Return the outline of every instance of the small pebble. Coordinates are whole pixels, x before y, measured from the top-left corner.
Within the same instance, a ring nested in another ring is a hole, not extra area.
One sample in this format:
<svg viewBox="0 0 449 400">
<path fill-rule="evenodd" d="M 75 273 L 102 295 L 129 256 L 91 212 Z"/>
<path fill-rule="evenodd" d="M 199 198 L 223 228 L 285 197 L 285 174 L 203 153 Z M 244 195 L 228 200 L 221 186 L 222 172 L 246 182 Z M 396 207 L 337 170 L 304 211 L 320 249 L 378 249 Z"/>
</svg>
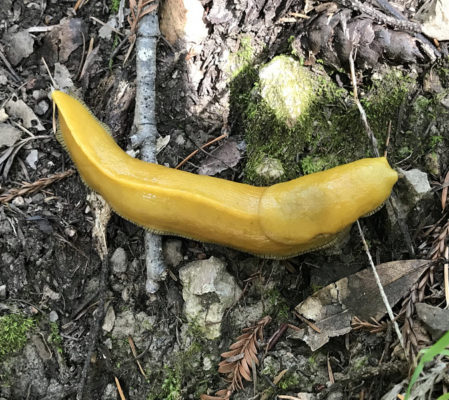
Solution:
<svg viewBox="0 0 449 400">
<path fill-rule="evenodd" d="M 20 208 L 24 206 L 25 204 L 24 198 L 22 196 L 18 196 L 14 198 L 12 202 L 13 205 Z"/>
<path fill-rule="evenodd" d="M 59 317 L 56 311 L 52 310 L 49 315 L 49 318 L 50 322 L 56 322 L 59 318 Z"/>
</svg>

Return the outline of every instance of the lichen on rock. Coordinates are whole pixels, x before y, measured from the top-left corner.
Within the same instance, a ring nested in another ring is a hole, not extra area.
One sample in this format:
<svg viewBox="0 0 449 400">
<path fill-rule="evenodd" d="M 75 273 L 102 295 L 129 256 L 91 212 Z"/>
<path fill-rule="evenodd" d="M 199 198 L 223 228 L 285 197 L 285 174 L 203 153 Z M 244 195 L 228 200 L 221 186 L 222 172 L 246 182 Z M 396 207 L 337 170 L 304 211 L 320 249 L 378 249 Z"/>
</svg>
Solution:
<svg viewBox="0 0 449 400">
<path fill-rule="evenodd" d="M 197 325 L 208 339 L 214 339 L 220 336 L 221 323 L 225 310 L 234 304 L 239 298 L 241 294 L 241 290 L 237 284 L 234 277 L 226 271 L 225 263 L 218 258 L 212 257 L 206 260 L 194 261 L 181 268 L 179 272 L 179 276 L 183 286 L 182 294 L 185 302 L 184 309 L 187 319 Z"/>
</svg>

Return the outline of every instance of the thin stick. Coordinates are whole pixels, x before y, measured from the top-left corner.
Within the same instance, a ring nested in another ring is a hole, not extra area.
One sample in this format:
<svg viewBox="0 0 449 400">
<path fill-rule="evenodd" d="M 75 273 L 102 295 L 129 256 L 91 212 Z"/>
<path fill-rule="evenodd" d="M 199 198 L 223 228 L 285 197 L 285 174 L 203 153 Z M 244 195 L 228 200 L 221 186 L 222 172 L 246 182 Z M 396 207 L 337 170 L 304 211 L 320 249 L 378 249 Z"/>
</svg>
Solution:
<svg viewBox="0 0 449 400">
<path fill-rule="evenodd" d="M 371 129 L 367 120 L 366 114 L 361 103 L 360 102 L 358 97 L 356 76 L 355 72 L 354 59 L 353 52 L 354 54 L 354 48 L 352 48 L 349 55 L 349 60 L 354 99 L 360 113 L 362 121 L 365 127 L 368 137 L 371 141 L 373 149 L 374 154 L 378 157 L 380 156 L 378 148 L 377 141 Z M 397 199 L 395 194 L 393 190 L 391 197 L 388 200 L 396 217 L 398 221 L 399 227 L 404 237 L 406 244 L 411 255 L 414 256 L 415 254 L 410 235 L 404 222 L 402 218 L 400 218 L 399 211 L 395 206 Z M 345 35 L 349 41 L 349 36 L 347 30 L 346 30 Z"/>
<path fill-rule="evenodd" d="M 202 150 L 216 142 L 223 139 L 228 137 L 228 134 L 226 133 L 221 135 L 220 136 L 215 138 L 203 145 L 198 149 L 195 150 L 191 153 L 175 167 L 175 169 L 179 169 L 181 167 L 188 161 L 193 157 L 201 150 Z"/>
<path fill-rule="evenodd" d="M 392 322 L 402 348 L 403 348 L 406 358 L 407 356 L 405 349 L 403 337 L 401 333 L 388 300 L 388 299 L 384 290 L 375 266 L 363 233 L 359 220 L 357 220 L 357 224 L 358 228 L 364 247 L 366 253 L 371 267 L 383 301 L 390 319 Z"/>
<path fill-rule="evenodd" d="M 117 389 L 119 393 L 120 397 L 121 400 L 126 400 L 126 398 L 122 389 L 119 381 L 117 377 L 114 376 L 115 381 Z"/>
<path fill-rule="evenodd" d="M 48 66 L 43 56 L 41 59 L 46 69 L 50 79 L 52 83 L 52 86 L 55 88 L 57 88 L 57 85 L 53 78 L 53 76 L 52 76 Z"/>
<path fill-rule="evenodd" d="M 357 85 L 355 70 L 354 61 L 354 55 L 353 57 L 354 48 L 352 48 L 349 55 L 349 62 L 350 66 L 351 78 L 353 89 L 353 94 L 354 100 L 359 110 L 362 122 L 368 135 L 368 137 L 371 141 L 374 153 L 376 157 L 380 157 L 377 141 L 368 123 L 365 111 L 358 98 Z"/>
<path fill-rule="evenodd" d="M 131 136 L 132 147 L 140 147 L 142 159 L 147 162 L 156 162 L 156 141 L 158 134 L 157 130 L 155 106 L 156 102 L 155 84 L 156 72 L 156 46 L 158 37 L 160 33 L 157 12 L 152 12 L 141 18 L 137 34 L 136 51 L 136 64 L 137 80 L 134 122 L 136 133 Z M 159 287 L 159 282 L 166 277 L 166 269 L 162 254 L 162 240 L 160 235 L 145 231 L 145 261 L 147 274 L 146 291 L 149 294 L 155 293 Z M 139 15 L 134 18 L 140 19 Z"/>
<path fill-rule="evenodd" d="M 77 1 L 73 9 L 75 12 L 84 5 L 85 0 L 77 0 Z"/>
<path fill-rule="evenodd" d="M 444 265 L 444 286 L 446 302 L 446 308 L 449 308 L 449 262 L 448 264 L 449 258 L 449 248 L 446 244 L 444 255 L 444 257 L 446 261 Z"/>
<path fill-rule="evenodd" d="M 392 123 L 391 125 L 391 120 L 389 120 L 387 133 L 387 137 L 385 145 L 385 150 L 384 155 L 385 159 L 387 157 L 388 149 L 389 144 L 391 135 L 391 129 Z"/>
<path fill-rule="evenodd" d="M 304 317 L 300 314 L 298 312 L 294 311 L 294 313 L 296 316 L 298 318 L 303 322 L 307 324 L 311 329 L 318 333 L 321 333 L 321 331 L 318 326 L 313 323 Z"/>
</svg>

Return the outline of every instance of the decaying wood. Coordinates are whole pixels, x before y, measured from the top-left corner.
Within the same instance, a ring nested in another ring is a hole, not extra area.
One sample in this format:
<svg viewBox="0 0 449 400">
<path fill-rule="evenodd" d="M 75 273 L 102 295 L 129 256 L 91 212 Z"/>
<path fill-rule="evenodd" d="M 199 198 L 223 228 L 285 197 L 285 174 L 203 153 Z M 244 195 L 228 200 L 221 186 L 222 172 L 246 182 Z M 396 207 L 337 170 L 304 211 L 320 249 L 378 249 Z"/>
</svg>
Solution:
<svg viewBox="0 0 449 400">
<path fill-rule="evenodd" d="M 434 60 L 441 54 L 435 49 L 430 49 L 428 41 L 421 36 L 417 37 L 408 32 L 414 25 L 418 29 L 419 24 L 393 19 L 401 30 L 396 30 L 385 25 L 378 24 L 378 19 L 368 14 L 355 15 L 354 8 L 342 8 L 330 16 L 326 13 L 317 14 L 306 23 L 306 33 L 301 42 L 313 57 L 322 59 L 325 63 L 336 68 L 344 68 L 349 69 L 349 56 L 352 49 L 357 49 L 356 66 L 360 69 L 370 69 L 380 63 L 387 62 L 394 64 L 401 64 L 420 63 Z M 354 6 L 353 1 L 343 0 L 344 4 L 350 3 Z M 361 3 L 361 11 L 367 4 Z"/>
</svg>

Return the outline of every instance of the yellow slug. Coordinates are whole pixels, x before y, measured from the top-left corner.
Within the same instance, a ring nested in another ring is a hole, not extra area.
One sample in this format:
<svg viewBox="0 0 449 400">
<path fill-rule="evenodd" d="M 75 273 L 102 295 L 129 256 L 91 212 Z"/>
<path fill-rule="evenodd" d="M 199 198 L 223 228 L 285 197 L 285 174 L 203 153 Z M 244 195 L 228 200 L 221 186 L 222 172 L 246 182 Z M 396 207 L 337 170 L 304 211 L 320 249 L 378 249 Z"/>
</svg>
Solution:
<svg viewBox="0 0 449 400">
<path fill-rule="evenodd" d="M 334 240 L 339 232 L 347 228 L 360 217 L 368 214 L 377 209 L 388 198 L 397 179 L 397 174 L 389 165 L 385 158 L 364 159 L 334 168 L 268 187 L 258 187 L 207 176 L 202 176 L 141 161 L 130 156 L 119 147 L 104 127 L 80 101 L 60 91 L 53 91 L 52 96 L 59 111 L 59 139 L 65 146 L 85 183 L 96 192 L 100 193 L 119 215 L 154 232 L 185 237 L 205 242 L 216 243 L 268 258 L 287 258 L 325 246 Z"/>
</svg>

